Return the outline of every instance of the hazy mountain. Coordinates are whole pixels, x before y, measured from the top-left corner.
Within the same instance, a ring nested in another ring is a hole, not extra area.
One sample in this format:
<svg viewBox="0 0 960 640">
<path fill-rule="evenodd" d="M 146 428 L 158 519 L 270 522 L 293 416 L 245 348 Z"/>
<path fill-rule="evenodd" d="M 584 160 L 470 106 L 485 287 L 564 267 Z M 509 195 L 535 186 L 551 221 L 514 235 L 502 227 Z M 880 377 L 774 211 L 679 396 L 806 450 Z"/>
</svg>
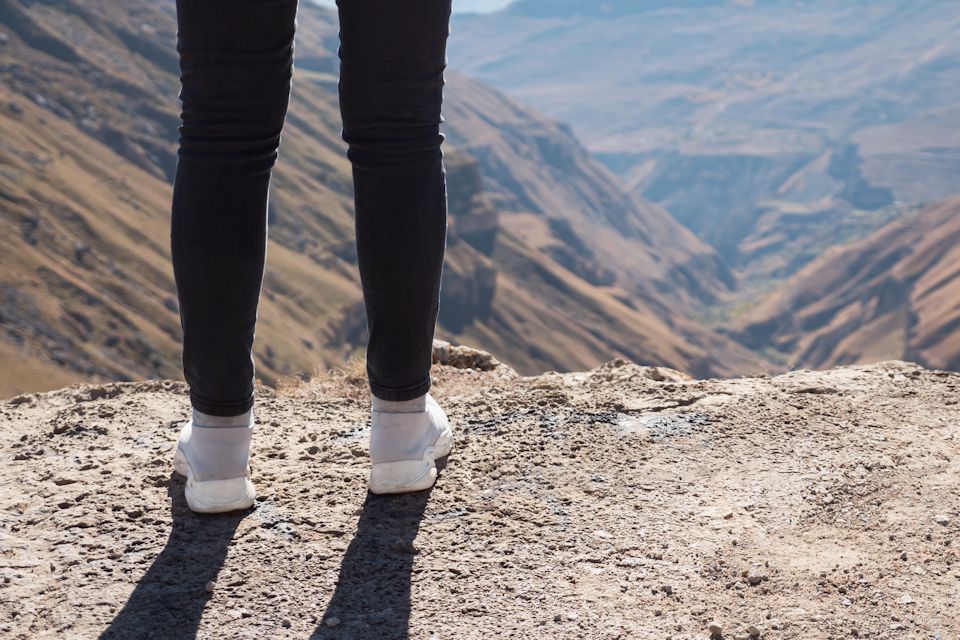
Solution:
<svg viewBox="0 0 960 640">
<path fill-rule="evenodd" d="M 832 251 L 806 267 L 757 307 L 731 325 L 737 337 L 754 348 L 773 348 L 786 356 L 791 366 L 814 367 L 895 358 L 922 363 L 927 367 L 960 370 L 960 197 L 955 197 L 892 222 L 860 242 Z"/>
<path fill-rule="evenodd" d="M 502 11 L 480 16 L 459 16 L 454 20 L 450 48 L 450 64 L 571 125 L 587 146 L 646 198 L 663 204 L 674 216 L 714 246 L 749 283 L 788 276 L 838 240 L 857 239 L 892 218 L 906 206 L 941 200 L 957 191 L 960 168 L 960 16 L 954 3 L 937 1 L 749 1 L 521 0 Z"/>
<path fill-rule="evenodd" d="M 480 13 L 489 12 L 501 9 L 509 4 L 511 0 L 453 0 L 452 7 L 454 13 Z M 325 7 L 334 8 L 336 5 L 336 0 L 312 0 L 316 4 Z"/>
<path fill-rule="evenodd" d="M 76 380 L 179 376 L 179 325 L 169 257 L 169 208 L 179 107 L 173 2 L 70 0 L 24 3 L 19 0 L 0 0 L 0 220 L 8 237 L 0 254 L 0 350 L 5 364 L 0 381 L 1 394 L 55 387 Z M 627 193 L 609 171 L 592 158 L 566 128 L 451 72 L 448 109 L 451 141 L 447 149 L 451 218 L 439 336 L 480 344 L 523 372 L 590 367 L 618 355 L 707 375 L 756 369 L 756 359 L 743 347 L 686 319 L 730 287 L 730 275 L 719 257 L 660 210 Z M 365 343 L 365 328 L 353 244 L 352 187 L 336 105 L 336 21 L 333 12 L 304 3 L 298 16 L 297 75 L 271 198 L 271 242 L 255 352 L 260 376 L 267 382 L 337 364 Z"/>
</svg>

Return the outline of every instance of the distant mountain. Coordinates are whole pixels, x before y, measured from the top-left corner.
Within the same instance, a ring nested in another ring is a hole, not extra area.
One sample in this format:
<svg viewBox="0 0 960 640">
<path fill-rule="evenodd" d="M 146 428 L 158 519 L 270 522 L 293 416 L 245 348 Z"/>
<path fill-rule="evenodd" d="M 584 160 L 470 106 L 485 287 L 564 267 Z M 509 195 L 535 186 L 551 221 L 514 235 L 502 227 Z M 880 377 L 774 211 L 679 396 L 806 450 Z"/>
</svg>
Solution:
<svg viewBox="0 0 960 640">
<path fill-rule="evenodd" d="M 960 370 L 960 197 L 955 197 L 888 224 L 860 242 L 829 252 L 802 270 L 758 306 L 730 325 L 731 333 L 754 349 L 772 349 L 786 356 L 789 366 L 819 368 L 840 364 L 896 358 L 920 363 L 927 367 Z"/>
<path fill-rule="evenodd" d="M 690 9 L 720 6 L 727 4 L 728 0 L 517 0 L 504 9 L 507 15 L 540 18 L 593 16 L 608 17 L 638 14 L 663 9 Z"/>
<path fill-rule="evenodd" d="M 719 251 L 748 286 L 763 286 L 792 274 L 834 242 L 860 238 L 911 206 L 938 201 L 958 191 L 960 171 L 960 15 L 954 3 L 935 0 L 875 2 L 740 0 L 649 1 L 639 0 L 520 0 L 502 11 L 482 16 L 460 16 L 454 19 L 450 48 L 450 64 L 559 120 L 570 123 L 589 148 L 641 195 L 658 203 Z"/>
<path fill-rule="evenodd" d="M 169 257 L 169 211 L 179 107 L 173 2 L 74 0 L 31 2 L 0 0 L 0 220 L 7 237 L 0 255 L 0 395 L 56 387 L 77 381 L 179 376 L 179 325 Z M 691 318 L 731 286 L 731 276 L 719 256 L 659 209 L 626 192 L 612 173 L 592 158 L 566 128 L 452 72 L 448 91 L 450 239 L 438 336 L 480 345 L 523 372 L 588 368 L 617 355 L 710 376 L 757 369 L 758 359 L 734 341 L 697 325 Z M 351 174 L 341 139 L 336 94 L 336 17 L 331 11 L 303 3 L 298 18 L 297 75 L 271 198 L 269 256 L 255 352 L 260 377 L 268 383 L 338 364 L 365 344 L 365 326 L 353 242 Z"/>
</svg>

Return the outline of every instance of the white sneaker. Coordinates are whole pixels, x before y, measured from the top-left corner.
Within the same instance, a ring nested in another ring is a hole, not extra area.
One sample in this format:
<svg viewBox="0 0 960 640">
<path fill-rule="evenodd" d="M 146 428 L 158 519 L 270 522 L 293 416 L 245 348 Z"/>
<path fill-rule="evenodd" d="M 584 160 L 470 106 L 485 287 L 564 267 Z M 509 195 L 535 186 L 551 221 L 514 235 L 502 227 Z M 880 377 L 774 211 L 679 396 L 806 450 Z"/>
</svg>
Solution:
<svg viewBox="0 0 960 640">
<path fill-rule="evenodd" d="M 368 484 L 369 490 L 375 494 L 386 494 L 412 492 L 427 489 L 434 485 L 437 475 L 436 461 L 450 454 L 453 442 L 452 431 L 446 414 L 428 392 L 426 399 L 426 411 L 400 412 L 373 411 L 370 444 L 370 456 L 373 464 Z"/>
<path fill-rule="evenodd" d="M 219 513 L 246 509 L 253 505 L 256 497 L 256 491 L 250 478 L 251 470 L 247 463 L 245 476 L 223 479 L 198 479 L 195 471 L 197 464 L 191 464 L 191 458 L 197 461 L 190 446 L 193 426 L 191 420 L 184 424 L 180 434 L 173 463 L 175 471 L 187 479 L 185 490 L 186 501 L 191 510 L 198 513 Z"/>
</svg>

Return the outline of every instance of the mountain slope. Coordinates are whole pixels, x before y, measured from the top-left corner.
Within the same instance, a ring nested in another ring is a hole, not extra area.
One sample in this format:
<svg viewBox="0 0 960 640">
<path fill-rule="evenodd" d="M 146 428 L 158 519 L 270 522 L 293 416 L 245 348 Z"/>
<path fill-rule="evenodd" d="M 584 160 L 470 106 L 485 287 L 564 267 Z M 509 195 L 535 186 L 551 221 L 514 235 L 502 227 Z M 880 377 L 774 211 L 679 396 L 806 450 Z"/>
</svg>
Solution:
<svg viewBox="0 0 960 640">
<path fill-rule="evenodd" d="M 8 239 L 0 253 L 0 352 L 7 363 L 0 379 L 0 394 L 49 388 L 76 381 L 179 376 L 179 326 L 169 258 L 169 203 L 179 108 L 173 3 L 60 0 L 25 4 L 17 0 L 0 0 L 0 222 Z M 733 342 L 694 325 L 674 327 L 674 309 L 687 310 L 695 296 L 669 271 L 627 279 L 632 272 L 612 261 L 623 286 L 596 282 L 578 255 L 528 244 L 498 209 L 504 193 L 520 199 L 527 189 L 558 189 L 562 180 L 588 184 L 600 178 L 577 167 L 548 176 L 554 183 L 545 187 L 491 183 L 475 158 L 449 147 L 450 242 L 438 336 L 453 339 L 477 335 L 505 361 L 525 372 L 592 366 L 616 354 L 686 369 L 702 374 L 729 372 L 733 366 L 756 367 L 756 359 Z M 366 330 L 353 245 L 352 186 L 336 105 L 335 15 L 305 3 L 298 16 L 297 75 L 271 198 L 269 256 L 255 352 L 259 376 L 267 383 L 337 365 L 362 348 Z M 705 259 L 713 271 L 703 273 L 705 291 L 724 279 L 722 263 L 704 245 L 664 236 L 661 242 L 673 265 L 689 265 Z M 540 148 L 527 144 L 520 149 L 528 164 L 550 164 Z M 619 210 L 635 227 L 647 213 L 642 205 Z M 638 303 L 637 291 L 669 290 L 649 305 Z M 566 216 L 588 208 L 583 198 L 566 203 Z M 575 144 L 559 133 L 541 142 L 563 147 Z M 511 264 L 543 275 L 536 287 L 528 286 L 528 275 Z M 611 331 L 603 324 L 607 315 L 618 317 L 618 329 Z M 598 228 L 622 223 L 613 216 L 596 222 Z M 600 182 L 593 191 L 616 191 L 615 183 Z M 588 238 L 595 229 L 587 225 L 578 231 Z"/>
<path fill-rule="evenodd" d="M 788 355 L 792 366 L 822 367 L 855 362 L 874 361 L 893 357 L 907 359 L 942 369 L 960 369 L 960 197 L 954 197 L 889 224 L 858 243 L 832 251 L 806 268 L 730 327 L 734 335 L 752 348 L 770 347 Z"/>
</svg>

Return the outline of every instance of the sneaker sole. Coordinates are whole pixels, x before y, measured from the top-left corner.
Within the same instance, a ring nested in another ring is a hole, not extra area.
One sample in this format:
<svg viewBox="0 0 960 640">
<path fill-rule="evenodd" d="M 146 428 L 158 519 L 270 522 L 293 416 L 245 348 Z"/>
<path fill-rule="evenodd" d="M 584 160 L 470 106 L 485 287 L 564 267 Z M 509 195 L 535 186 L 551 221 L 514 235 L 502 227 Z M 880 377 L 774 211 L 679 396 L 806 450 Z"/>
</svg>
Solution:
<svg viewBox="0 0 960 640">
<path fill-rule="evenodd" d="M 178 445 L 174 458 L 174 467 L 175 471 L 186 478 L 185 497 L 189 508 L 195 513 L 222 513 L 231 511 L 248 509 L 254 504 L 256 496 L 256 490 L 250 479 L 245 477 L 199 482 L 193 480 L 191 468 L 187 459 L 183 454 Z"/>
<path fill-rule="evenodd" d="M 436 461 L 450 454 L 453 443 L 453 435 L 450 425 L 440 434 L 434 444 L 426 448 L 421 460 L 410 460 L 373 464 L 367 488 L 374 494 L 391 494 L 413 492 L 428 489 L 435 483 L 437 475 Z"/>
</svg>

